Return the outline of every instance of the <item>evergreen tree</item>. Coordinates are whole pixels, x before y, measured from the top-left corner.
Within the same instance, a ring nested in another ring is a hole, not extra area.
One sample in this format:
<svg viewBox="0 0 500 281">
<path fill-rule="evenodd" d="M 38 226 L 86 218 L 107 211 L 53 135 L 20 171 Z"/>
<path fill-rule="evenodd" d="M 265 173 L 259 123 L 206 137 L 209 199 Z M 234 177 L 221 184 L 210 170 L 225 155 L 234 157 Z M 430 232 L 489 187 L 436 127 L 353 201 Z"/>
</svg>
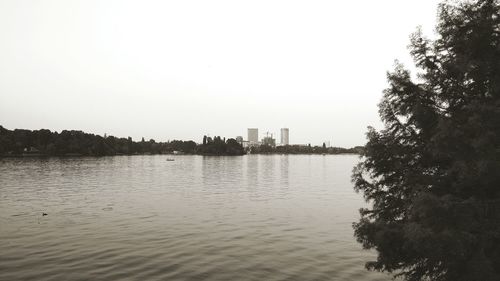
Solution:
<svg viewBox="0 0 500 281">
<path fill-rule="evenodd" d="M 410 50 L 419 71 L 418 78 L 414 80 L 403 66 L 397 65 L 394 72 L 388 74 L 389 86 L 379 107 L 385 128 L 379 132 L 370 128 L 362 162 L 354 169 L 353 180 L 356 190 L 362 192 L 367 200 L 373 203 L 372 208 L 362 209 L 360 222 L 354 224 L 355 235 L 365 248 L 378 250 L 378 260 L 366 264 L 369 269 L 396 273 L 408 280 L 430 280 L 477 281 L 500 280 L 500 2 L 496 0 L 478 0 L 465 2 L 447 1 L 440 5 L 436 40 L 428 40 L 418 31 L 412 36 Z"/>
</svg>

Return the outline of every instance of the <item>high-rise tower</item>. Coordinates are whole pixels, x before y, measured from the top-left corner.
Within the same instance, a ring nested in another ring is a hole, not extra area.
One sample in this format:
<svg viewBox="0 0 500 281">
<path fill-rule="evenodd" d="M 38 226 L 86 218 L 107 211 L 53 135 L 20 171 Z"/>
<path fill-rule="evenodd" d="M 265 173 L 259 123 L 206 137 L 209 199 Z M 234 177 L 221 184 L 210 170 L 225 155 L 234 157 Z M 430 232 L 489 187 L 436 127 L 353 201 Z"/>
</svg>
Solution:
<svg viewBox="0 0 500 281">
<path fill-rule="evenodd" d="M 248 139 L 249 143 L 254 144 L 258 143 L 258 128 L 248 128 Z"/>
<path fill-rule="evenodd" d="M 289 128 L 281 128 L 281 145 L 289 145 Z"/>
</svg>

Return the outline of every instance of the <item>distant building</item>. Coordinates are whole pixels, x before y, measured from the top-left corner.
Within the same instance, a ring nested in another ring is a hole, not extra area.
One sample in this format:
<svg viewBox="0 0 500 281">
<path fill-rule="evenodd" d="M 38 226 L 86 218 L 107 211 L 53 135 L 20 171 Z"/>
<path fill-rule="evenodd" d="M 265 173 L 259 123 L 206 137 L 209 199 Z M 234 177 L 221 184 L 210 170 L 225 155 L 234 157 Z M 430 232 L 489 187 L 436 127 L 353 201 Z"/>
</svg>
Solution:
<svg viewBox="0 0 500 281">
<path fill-rule="evenodd" d="M 289 128 L 281 128 L 281 145 L 289 145 Z"/>
<path fill-rule="evenodd" d="M 269 137 L 269 131 L 264 138 L 262 140 L 262 145 L 266 145 L 268 146 L 275 147 L 276 145 L 276 140 L 274 139 L 272 133 Z"/>
<path fill-rule="evenodd" d="M 237 136 L 236 139 L 237 142 L 245 148 L 249 147 L 249 142 L 244 140 L 242 136 Z"/>
<path fill-rule="evenodd" d="M 254 144 L 258 143 L 258 128 L 248 128 L 248 139 L 247 139 L 251 144 L 256 143 Z"/>
<path fill-rule="evenodd" d="M 276 145 L 276 140 L 274 138 L 270 137 L 264 137 L 262 140 L 262 145 L 266 145 L 268 146 L 275 147 Z"/>
<path fill-rule="evenodd" d="M 40 153 L 40 149 L 39 151 L 37 148 L 30 146 L 32 147 L 27 148 L 29 147 L 24 148 L 24 153 L 28 154 L 27 153 L 35 154 Z"/>
</svg>

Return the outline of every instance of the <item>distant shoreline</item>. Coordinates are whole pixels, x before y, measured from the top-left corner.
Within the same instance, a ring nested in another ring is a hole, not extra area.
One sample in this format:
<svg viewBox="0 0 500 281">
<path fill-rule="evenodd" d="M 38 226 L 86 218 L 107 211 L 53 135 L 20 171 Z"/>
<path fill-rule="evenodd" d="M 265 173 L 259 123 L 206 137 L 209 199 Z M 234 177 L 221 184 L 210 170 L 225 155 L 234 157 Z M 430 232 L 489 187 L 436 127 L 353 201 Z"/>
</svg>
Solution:
<svg viewBox="0 0 500 281">
<path fill-rule="evenodd" d="M 148 140 L 134 141 L 131 137 L 119 138 L 112 136 L 101 136 L 74 130 L 64 130 L 60 133 L 46 129 L 34 130 L 17 129 L 9 130 L 0 125 L 0 158 L 11 157 L 37 157 L 41 158 L 48 157 L 88 157 L 131 155 L 184 155 L 227 156 L 239 156 L 249 154 L 305 155 L 327 155 L 350 154 L 362 154 L 365 147 L 359 146 L 351 148 L 332 147 L 304 145 L 284 145 L 280 146 L 260 145 L 245 147 L 235 139 L 216 136 L 212 137 L 204 136 L 202 144 L 191 141 L 175 140 L 164 142 L 157 142 L 152 139 Z"/>
<path fill-rule="evenodd" d="M 361 155 L 360 153 L 350 152 L 344 152 L 340 153 L 327 153 L 323 154 L 317 153 L 248 153 L 240 155 L 227 155 L 205 154 L 175 154 L 171 153 L 159 154 L 126 154 L 104 155 L 99 156 L 93 155 L 72 154 L 64 155 L 58 155 L 36 154 L 1 154 L 0 159 L 5 158 L 84 158 L 88 157 L 95 158 L 105 157 L 126 156 L 157 156 L 161 155 L 168 156 L 180 156 L 178 157 L 187 156 L 208 156 L 212 157 L 229 156 L 234 156 L 257 155 L 316 155 L 320 156 L 335 155 Z"/>
</svg>

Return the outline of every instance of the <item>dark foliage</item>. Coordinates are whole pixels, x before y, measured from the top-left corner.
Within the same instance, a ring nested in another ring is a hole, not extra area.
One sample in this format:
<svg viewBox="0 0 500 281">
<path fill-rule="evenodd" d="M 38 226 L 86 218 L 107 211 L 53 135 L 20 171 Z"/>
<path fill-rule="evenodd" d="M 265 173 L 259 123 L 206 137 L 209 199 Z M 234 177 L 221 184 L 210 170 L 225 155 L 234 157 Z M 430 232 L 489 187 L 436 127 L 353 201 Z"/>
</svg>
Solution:
<svg viewBox="0 0 500 281">
<path fill-rule="evenodd" d="M 69 131 L 65 130 L 60 133 L 50 131 L 45 129 L 32 131 L 19 129 L 12 130 L 8 130 L 0 126 L 0 156 L 95 156 L 118 155 L 149 154 L 164 154 L 177 152 L 181 153 L 190 154 L 204 153 L 205 146 L 201 145 L 197 145 L 194 141 L 187 141 L 175 140 L 168 142 L 157 142 L 154 140 L 145 141 L 144 138 L 139 142 L 134 142 L 131 137 L 125 138 L 117 138 L 113 136 L 104 137 L 97 135 L 85 133 L 81 131 Z M 227 145 L 229 148 L 214 154 L 221 155 L 237 155 L 234 143 L 229 139 Z M 240 145 L 240 150 L 244 149 Z"/>
<path fill-rule="evenodd" d="M 364 148 L 360 146 L 357 146 L 352 148 L 330 147 L 328 149 L 324 143 L 323 146 L 297 145 L 290 145 L 278 146 L 274 147 L 266 145 L 262 145 L 250 148 L 250 153 L 255 154 L 345 154 L 361 154 Z"/>
<path fill-rule="evenodd" d="M 177 152 L 187 154 L 218 155 L 242 155 L 248 152 L 233 138 L 226 139 L 219 136 L 212 138 L 204 135 L 202 143 L 198 145 L 193 141 L 174 140 L 167 142 L 157 142 L 152 139 L 148 141 L 142 140 L 138 142 L 133 141 L 132 138 L 119 138 L 112 136 L 105 137 L 73 130 L 65 130 L 59 133 L 44 129 L 34 131 L 21 129 L 9 130 L 0 126 L 0 156 L 96 156 L 119 155 L 150 154 L 165 154 Z M 363 147 L 347 148 L 318 146 L 290 145 L 274 147 L 263 145 L 249 149 L 249 153 L 292 154 L 331 154 L 352 153 L 359 154 L 363 152 Z"/>
<path fill-rule="evenodd" d="M 241 155 L 246 154 L 242 146 L 236 140 L 231 138 L 226 141 L 225 138 L 223 139 L 219 136 L 214 137 L 213 139 L 204 135 L 203 144 L 198 147 L 198 153 L 205 155 Z"/>
<path fill-rule="evenodd" d="M 409 280 L 489 281 L 500 280 L 500 4 L 497 0 L 480 0 L 463 2 L 444 2 L 439 8 L 438 38 L 433 41 L 426 39 L 418 32 L 412 36 L 410 51 L 420 72 L 417 79 L 412 79 L 409 72 L 399 65 L 388 76 L 389 86 L 380 105 L 380 115 L 386 126 L 382 131 L 369 130 L 363 161 L 355 168 L 353 175 L 356 190 L 361 192 L 374 205 L 369 209 L 362 209 L 360 222 L 354 224 L 355 235 L 365 248 L 375 248 L 379 254 L 377 260 L 367 264 L 368 269 L 393 272 Z"/>
</svg>

